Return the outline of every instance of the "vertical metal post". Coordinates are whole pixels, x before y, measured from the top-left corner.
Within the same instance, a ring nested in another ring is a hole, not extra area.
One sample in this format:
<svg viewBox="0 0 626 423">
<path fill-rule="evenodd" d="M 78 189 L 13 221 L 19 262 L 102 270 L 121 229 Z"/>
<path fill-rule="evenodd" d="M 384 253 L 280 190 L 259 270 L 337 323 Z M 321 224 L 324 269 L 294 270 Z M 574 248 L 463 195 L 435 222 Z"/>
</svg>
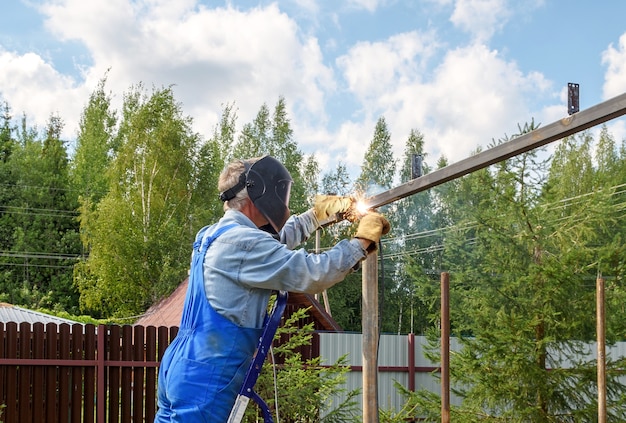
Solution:
<svg viewBox="0 0 626 423">
<path fill-rule="evenodd" d="M 363 335 L 362 346 L 362 350 L 363 371 L 362 375 L 363 393 L 363 423 L 378 423 L 378 380 L 377 376 L 378 366 L 378 338 L 379 334 L 378 305 L 378 285 L 377 281 L 378 267 L 378 259 L 376 253 L 370 253 L 363 263 L 362 272 L 362 331 Z"/>
<path fill-rule="evenodd" d="M 450 423 L 450 387 L 449 366 L 450 344 L 450 332 L 449 309 L 449 275 L 446 271 L 441 274 L 441 413 L 442 423 Z"/>
<path fill-rule="evenodd" d="M 422 176 L 422 168 L 423 156 L 420 154 L 412 154 L 411 159 L 411 178 L 414 179 Z"/>
<path fill-rule="evenodd" d="M 415 390 L 415 375 L 416 371 L 415 366 L 415 335 L 411 332 L 408 336 L 408 356 L 409 374 L 408 387 L 409 391 L 414 392 Z"/>
<path fill-rule="evenodd" d="M 605 281 L 602 277 L 598 277 L 596 281 L 596 296 L 597 318 L 597 372 L 598 406 L 598 423 L 606 423 L 606 373 L 605 338 Z"/>
<path fill-rule="evenodd" d="M 575 113 L 579 112 L 579 83 L 568 83 L 568 114 L 571 115 Z"/>
</svg>

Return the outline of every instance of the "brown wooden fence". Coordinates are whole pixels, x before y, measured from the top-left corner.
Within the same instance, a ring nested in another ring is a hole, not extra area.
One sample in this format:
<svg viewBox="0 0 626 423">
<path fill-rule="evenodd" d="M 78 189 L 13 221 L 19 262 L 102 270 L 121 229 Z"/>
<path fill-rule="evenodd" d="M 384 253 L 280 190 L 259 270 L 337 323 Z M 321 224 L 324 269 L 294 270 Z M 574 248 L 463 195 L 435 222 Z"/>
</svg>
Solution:
<svg viewBox="0 0 626 423">
<path fill-rule="evenodd" d="M 176 334 L 178 328 L 133 326 L 65 324 L 10 323 L 0 323 L 0 404 L 4 405 L 0 419 L 4 423 L 51 423 L 56 422 L 71 423 L 116 422 L 123 423 L 152 422 L 156 411 L 156 383 L 158 366 L 164 351 Z"/>
</svg>

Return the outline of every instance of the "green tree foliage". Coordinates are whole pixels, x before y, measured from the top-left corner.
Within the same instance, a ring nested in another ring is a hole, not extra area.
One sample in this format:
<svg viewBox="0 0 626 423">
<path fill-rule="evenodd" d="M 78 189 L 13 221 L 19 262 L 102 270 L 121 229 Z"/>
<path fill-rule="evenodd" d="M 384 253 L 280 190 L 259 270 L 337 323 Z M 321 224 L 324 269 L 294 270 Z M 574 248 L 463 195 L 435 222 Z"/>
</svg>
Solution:
<svg viewBox="0 0 626 423">
<path fill-rule="evenodd" d="M 319 164 L 313 155 L 304 156 L 303 160 L 302 183 L 305 203 L 310 205 L 313 204 L 315 195 L 320 193 L 320 178 L 319 176 L 321 172 Z"/>
<path fill-rule="evenodd" d="M 198 143 L 198 135 L 191 131 L 191 119 L 182 116 L 180 105 L 174 100 L 172 89 L 155 90 L 149 97 L 140 85 L 125 96 L 122 118 L 116 142 L 119 147 L 108 174 L 109 190 L 99 203 L 95 212 L 87 276 L 78 278 L 82 306 L 86 310 L 106 316 L 113 315 L 129 316 L 141 313 L 151 304 L 178 285 L 185 278 L 189 259 L 189 246 L 193 236 L 188 218 L 193 210 L 192 193 L 197 181 L 192 156 Z"/>
<path fill-rule="evenodd" d="M 309 191 L 305 185 L 306 181 L 304 174 L 306 170 L 306 163 L 303 153 L 298 149 L 297 144 L 293 139 L 293 132 L 287 115 L 285 99 L 280 97 L 272 114 L 266 104 L 262 105 L 253 122 L 244 125 L 239 138 L 233 149 L 232 158 L 241 159 L 270 155 L 282 162 L 289 171 L 294 181 L 291 192 L 290 207 L 293 213 L 301 213 L 310 207 L 308 200 Z"/>
<path fill-rule="evenodd" d="M 321 185 L 321 194 L 327 194 L 346 196 L 352 194 L 352 183 L 346 166 L 343 162 L 339 161 L 336 168 L 332 171 L 327 172 L 323 175 Z"/>
<path fill-rule="evenodd" d="M 565 139 L 557 148 L 549 170 L 535 152 L 524 154 L 463 178 L 458 185 L 456 202 L 464 204 L 463 215 L 446 239 L 446 264 L 451 273 L 451 315 L 453 331 L 461 340 L 462 350 L 451 359 L 451 374 L 456 394 L 463 398 L 462 405 L 453 409 L 452 419 L 459 422 L 500 421 L 512 422 L 593 421 L 596 410 L 595 397 L 595 362 L 586 353 L 594 337 L 594 281 L 612 235 L 606 231 L 606 222 L 615 222 L 617 210 L 611 204 L 612 191 L 608 190 L 593 190 L 594 170 L 592 165 L 589 133 L 582 133 L 577 137 Z M 609 401 L 613 420 L 624 420 L 622 397 L 625 388 L 615 377 L 615 371 L 611 370 Z M 410 399 L 419 403 L 424 414 L 436 417 L 439 401 L 431 395 L 423 393 Z M 436 306 L 437 286 L 423 293 Z M 623 300 L 623 288 L 616 283 L 613 293 Z M 614 274 L 615 269 L 604 266 L 603 273 Z M 534 129 L 531 125 L 523 128 L 522 133 Z M 436 319 L 438 312 L 435 306 L 432 317 Z M 430 358 L 438 361 L 436 351 Z M 610 363 L 615 370 L 619 363 Z"/>
<path fill-rule="evenodd" d="M 111 98 L 105 92 L 106 79 L 102 79 L 99 83 L 97 88 L 90 96 L 89 101 L 82 114 L 79 124 L 79 130 L 75 152 L 71 165 L 70 173 L 73 190 L 78 194 L 80 230 L 84 250 L 82 259 L 74 268 L 75 278 L 80 281 L 89 280 L 89 286 L 94 285 L 96 276 L 90 272 L 89 267 L 86 261 L 89 253 L 90 244 L 94 239 L 96 209 L 101 199 L 107 194 L 110 184 L 108 178 L 108 169 L 112 159 L 116 153 L 114 146 L 116 135 L 116 121 L 115 112 L 111 110 Z"/>
<path fill-rule="evenodd" d="M 2 125 L 0 128 L 0 179 L 1 183 L 0 188 L 0 250 L 5 251 L 9 251 L 12 244 L 11 238 L 13 225 L 9 207 L 13 200 L 16 194 L 16 177 L 11 170 L 10 159 L 17 146 L 13 136 L 15 129 L 12 125 L 12 116 L 9 106 L 5 103 L 3 108 Z M 0 271 L 0 279 L 11 270 L 3 267 Z"/>
<path fill-rule="evenodd" d="M 236 143 L 233 147 L 232 155 L 233 159 L 245 159 L 255 157 L 259 157 L 265 154 L 269 154 L 268 146 L 269 146 L 270 129 L 271 125 L 270 120 L 270 111 L 266 104 L 263 104 L 257 114 L 253 122 L 244 124 L 242 131 Z"/>
<path fill-rule="evenodd" d="M 82 114 L 79 124 L 79 130 L 74 157 L 71 166 L 71 174 L 73 187 L 78 192 L 81 205 L 91 211 L 108 191 L 109 185 L 107 178 L 107 173 L 111 160 L 115 156 L 116 126 L 117 122 L 116 114 L 111 108 L 111 97 L 105 93 L 106 78 L 99 82 L 97 89 L 90 96 L 89 101 Z"/>
<path fill-rule="evenodd" d="M 349 370 L 345 356 L 327 367 L 320 357 L 304 359 L 300 349 L 310 345 L 313 331 L 313 323 L 300 327 L 298 322 L 306 318 L 308 310 L 299 309 L 289 317 L 277 331 L 274 339 L 283 341 L 280 346 L 274 347 L 275 363 L 282 363 L 274 365 L 271 360 L 266 360 L 254 390 L 271 408 L 273 416 L 278 415 L 282 423 L 326 423 L 359 422 L 356 398 L 358 390 L 347 392 L 343 386 L 346 380 L 346 374 Z M 251 402 L 247 410 L 243 422 L 254 422 L 262 420 L 263 416 L 255 403 Z M 332 403 L 342 395 L 345 399 L 339 404 Z M 276 392 L 278 396 L 278 413 L 276 413 Z"/>
<path fill-rule="evenodd" d="M 232 160 L 230 156 L 235 137 L 237 117 L 232 105 L 227 105 L 224 109 L 220 121 L 214 130 L 212 137 L 200 145 L 199 150 L 194 159 L 194 163 L 197 170 L 197 174 L 192 195 L 194 207 L 193 212 L 190 216 L 191 232 L 195 233 L 202 227 L 216 221 L 223 214 L 223 204 L 219 199 L 219 193 L 217 188 L 219 176 L 226 164 Z"/>
<path fill-rule="evenodd" d="M 4 301 L 35 308 L 44 307 L 60 310 L 76 311 L 77 293 L 72 281 L 72 268 L 80 251 L 75 195 L 70 188 L 68 172 L 68 159 L 64 141 L 59 138 L 64 124 L 58 116 L 51 116 L 41 137 L 36 130 L 27 128 L 25 116 L 22 120 L 21 130 L 11 126 L 9 109 L 6 105 L 2 133 L 3 155 L 1 170 L 3 181 L 2 189 L 3 201 L 1 212 L 4 257 L 0 280 Z"/>
<path fill-rule="evenodd" d="M 437 250 L 430 247 L 439 243 L 438 233 L 430 230 L 432 226 L 431 218 L 433 205 L 432 196 L 428 190 L 408 197 L 396 202 L 394 212 L 387 216 L 394 230 L 395 238 L 385 238 L 383 245 L 384 268 L 392 282 L 386 299 L 383 331 L 402 333 L 420 333 L 426 329 L 427 323 L 422 301 L 417 297 L 415 287 L 433 270 L 433 265 L 436 261 Z M 405 183 L 412 179 L 413 157 L 415 155 L 425 158 L 423 134 L 416 130 L 412 130 L 406 142 L 400 169 L 400 182 Z M 420 267 L 422 272 L 407 273 L 408 264 L 413 268 Z M 422 170 L 424 174 L 429 172 L 429 167 L 425 159 L 422 163 Z"/>
<path fill-rule="evenodd" d="M 390 140 L 391 137 L 384 116 L 377 121 L 372 140 L 365 154 L 363 165 L 361 167 L 361 172 L 355 183 L 355 188 L 366 195 L 372 195 L 381 190 L 391 189 L 396 172 L 396 161 L 393 157 L 392 147 Z"/>
<path fill-rule="evenodd" d="M 365 154 L 360 174 L 355 183 L 356 191 L 362 193 L 367 197 L 392 187 L 396 172 L 396 160 L 394 159 L 390 140 L 391 136 L 385 120 L 382 116 L 377 122 L 372 139 Z M 382 266 L 379 266 L 379 304 L 380 327 L 382 331 L 388 330 L 393 331 L 397 326 L 398 319 L 393 318 L 392 313 L 386 313 L 395 299 L 389 299 L 391 293 L 396 292 L 397 282 L 393 278 L 393 266 L 389 266 L 390 263 L 381 262 Z M 396 205 L 389 205 L 378 210 L 389 215 L 393 215 Z M 393 226 L 391 234 L 396 234 Z"/>
<path fill-rule="evenodd" d="M 184 278 L 188 264 L 189 243 L 199 228 L 215 222 L 222 215 L 222 204 L 218 199 L 217 180 L 226 162 L 238 158 L 254 157 L 270 154 L 282 160 L 294 178 L 291 206 L 294 212 L 305 211 L 310 205 L 309 200 L 317 186 L 318 165 L 312 156 L 305 160 L 293 140 L 284 100 L 280 98 L 272 115 L 264 104 L 253 122 L 245 125 L 236 143 L 236 113 L 232 105 L 225 106 L 220 120 L 209 139 L 203 142 L 192 132 L 190 119 L 183 117 L 170 89 L 159 90 L 147 97 L 139 86 L 125 96 L 120 122 L 116 127 L 115 112 L 110 109 L 110 99 L 104 92 L 104 79 L 91 97 L 81 120 L 81 130 L 73 170 L 74 182 L 82 196 L 81 218 L 84 245 L 89 249 L 89 257 L 75 268 L 75 278 L 81 293 L 81 305 L 84 311 L 100 316 L 139 314 L 153 302 L 170 292 Z M 87 164 L 94 162 L 93 173 Z"/>
</svg>

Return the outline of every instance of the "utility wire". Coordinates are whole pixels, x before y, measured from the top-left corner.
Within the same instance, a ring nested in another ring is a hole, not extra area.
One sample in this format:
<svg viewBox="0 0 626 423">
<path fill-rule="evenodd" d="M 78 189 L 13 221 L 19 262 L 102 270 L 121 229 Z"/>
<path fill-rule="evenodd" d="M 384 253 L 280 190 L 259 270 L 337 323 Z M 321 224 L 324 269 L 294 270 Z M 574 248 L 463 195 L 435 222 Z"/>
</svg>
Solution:
<svg viewBox="0 0 626 423">
<path fill-rule="evenodd" d="M 80 216 L 80 212 L 77 211 L 65 210 L 38 208 L 20 207 L 14 206 L 0 206 L 0 213 L 7 214 L 27 215 L 38 216 L 58 217 L 71 218 L 75 218 Z"/>
<path fill-rule="evenodd" d="M 51 253 L 25 252 L 0 251 L 0 257 L 28 258 L 29 259 L 43 259 L 64 260 L 68 259 L 72 260 L 76 259 L 80 259 L 83 255 L 75 254 Z"/>
</svg>

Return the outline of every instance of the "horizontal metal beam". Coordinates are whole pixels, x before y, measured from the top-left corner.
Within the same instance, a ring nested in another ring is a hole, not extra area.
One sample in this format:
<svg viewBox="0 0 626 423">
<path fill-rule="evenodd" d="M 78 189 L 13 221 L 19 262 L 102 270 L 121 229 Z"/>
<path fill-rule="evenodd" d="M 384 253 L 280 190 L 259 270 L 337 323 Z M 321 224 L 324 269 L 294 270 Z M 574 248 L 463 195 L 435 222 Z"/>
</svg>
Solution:
<svg viewBox="0 0 626 423">
<path fill-rule="evenodd" d="M 558 121 L 525 134 L 499 145 L 410 181 L 389 190 L 367 198 L 363 200 L 368 208 L 377 208 L 460 177 L 475 171 L 555 141 L 626 114 L 626 93 L 569 116 Z"/>
</svg>

